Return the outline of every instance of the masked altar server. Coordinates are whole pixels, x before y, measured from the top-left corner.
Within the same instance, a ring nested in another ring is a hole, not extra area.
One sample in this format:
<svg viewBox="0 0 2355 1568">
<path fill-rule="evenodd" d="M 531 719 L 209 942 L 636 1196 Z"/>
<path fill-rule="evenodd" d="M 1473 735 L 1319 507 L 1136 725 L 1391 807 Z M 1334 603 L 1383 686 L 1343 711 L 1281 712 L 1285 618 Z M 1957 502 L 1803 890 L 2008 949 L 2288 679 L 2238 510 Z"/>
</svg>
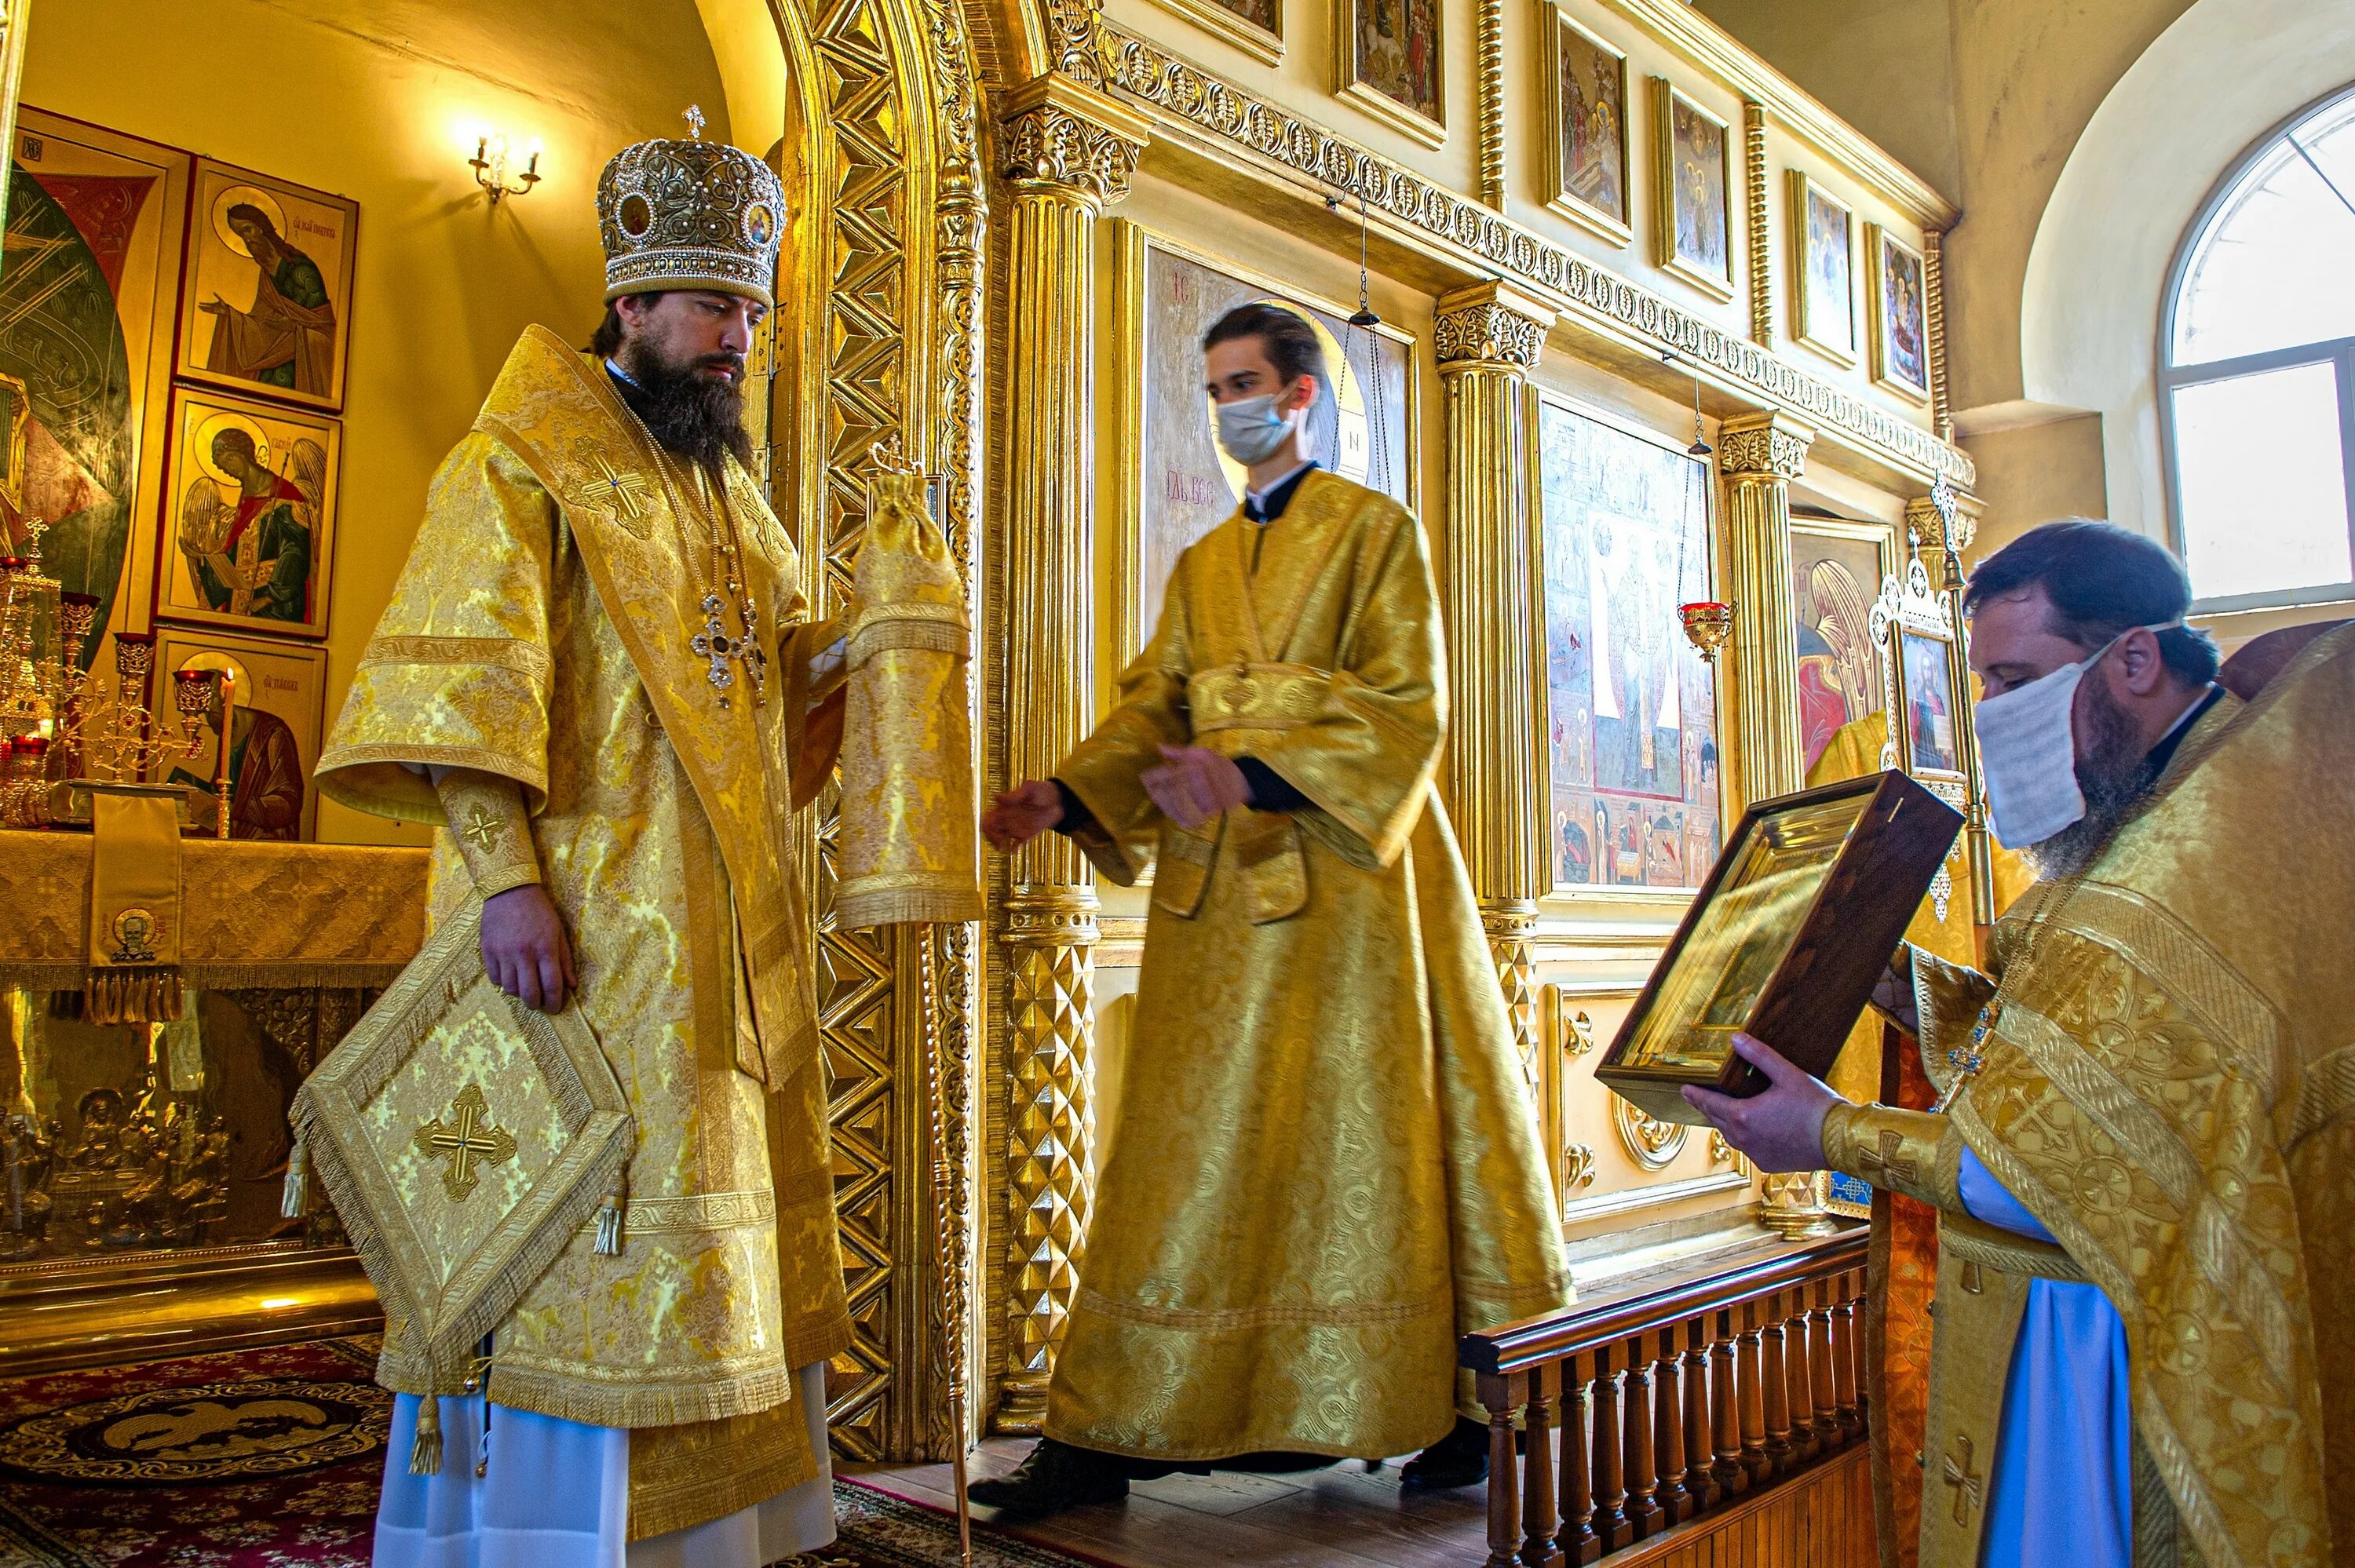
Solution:
<svg viewBox="0 0 2355 1568">
<path fill-rule="evenodd" d="M 629 1097 L 637 1132 L 616 1256 L 583 1231 L 528 1287 L 493 1337 L 485 1374 L 420 1409 L 422 1371 L 390 1322 L 381 1375 L 399 1397 L 374 1551 L 378 1568 L 752 1568 L 832 1539 L 822 1364 L 848 1344 L 811 980 L 798 956 L 807 931 L 786 824 L 831 768 L 841 714 L 836 630 L 808 621 L 794 550 L 751 476 L 742 409 L 746 352 L 772 299 L 783 200 L 775 175 L 745 152 L 699 140 L 644 142 L 619 154 L 599 184 L 608 312 L 586 355 L 535 326 L 517 343 L 475 422 L 436 474 L 415 545 L 319 764 L 322 791 L 359 810 L 438 824 L 433 907 L 482 895 L 482 954 L 492 980 L 532 1007 L 556 1012 L 575 1001 Z M 410 1457 L 423 1411 L 442 1425 L 439 1473 L 412 1476 Z"/>
<path fill-rule="evenodd" d="M 1931 1113 L 1849 1103 L 1746 1036 L 1737 1045 L 1773 1082 L 1750 1100 L 1685 1091 L 1764 1170 L 1836 1168 L 1934 1205 L 1942 1213 L 1920 1541 L 1923 1568 L 2119 1568 L 2143 1563 L 2322 1564 L 2355 1552 L 2355 1496 L 2342 1480 L 2355 1443 L 2355 972 L 2345 946 L 2355 914 L 2355 623 L 2300 628 L 2255 641 L 2221 672 L 2212 641 L 2182 623 L 2191 598 L 2181 567 L 2155 542 L 2106 524 L 2074 521 L 2035 529 L 1983 563 L 1966 589 L 1986 785 L 1998 838 L 2027 852 L 2040 879 L 1996 927 L 1992 975 L 1912 949 L 1881 1000 L 1917 1035 L 1943 1107 Z"/>
<path fill-rule="evenodd" d="M 1315 466 L 1302 438 L 1325 368 L 1313 329 L 1295 313 L 1258 303 L 1230 313 L 1205 337 L 1206 368 L 1221 445 L 1249 473 L 1243 506 L 1179 558 L 1153 641 L 1122 678 L 1118 705 L 1058 769 L 999 797 L 983 828 L 1002 851 L 1050 828 L 1070 834 L 1107 877 L 1125 886 L 1156 866 L 1124 1104 L 1154 1110 L 1126 1121 L 1103 1173 L 1039 1446 L 1013 1477 L 975 1487 L 975 1499 L 1027 1516 L 1124 1495 L 1130 1479 L 1219 1464 L 1265 1470 L 1432 1448 L 1409 1467 L 1422 1485 L 1462 1485 L 1486 1475 L 1486 1431 L 1455 1414 L 1456 1335 L 1561 1307 L 1569 1297 L 1558 1222 L 1503 1001 L 1458 849 L 1432 781 L 1445 734 L 1444 652 L 1434 590 L 1418 521 L 1386 497 Z"/>
</svg>

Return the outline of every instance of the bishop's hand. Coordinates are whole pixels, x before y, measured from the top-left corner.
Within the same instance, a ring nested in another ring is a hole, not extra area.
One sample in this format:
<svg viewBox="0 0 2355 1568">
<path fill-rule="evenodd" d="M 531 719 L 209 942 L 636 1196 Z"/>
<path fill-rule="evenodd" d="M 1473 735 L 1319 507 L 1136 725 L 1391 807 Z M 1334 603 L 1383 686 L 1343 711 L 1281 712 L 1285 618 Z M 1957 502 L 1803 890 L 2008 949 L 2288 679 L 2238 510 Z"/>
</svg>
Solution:
<svg viewBox="0 0 2355 1568">
<path fill-rule="evenodd" d="M 996 796 L 990 808 L 981 815 L 981 832 L 999 853 L 1010 853 L 1036 836 L 1060 824 L 1064 812 L 1060 791 L 1052 780 L 1033 779 Z"/>
<path fill-rule="evenodd" d="M 1770 1086 L 1746 1099 L 1689 1085 L 1681 1090 L 1684 1099 L 1705 1116 L 1732 1147 L 1767 1173 L 1810 1171 L 1823 1168 L 1823 1126 L 1829 1108 L 1841 1102 L 1841 1096 L 1747 1033 L 1736 1033 L 1732 1046 L 1738 1055 L 1765 1075 Z"/>
<path fill-rule="evenodd" d="M 534 1009 L 551 1014 L 563 1011 L 569 991 L 578 990 L 577 971 L 563 925 L 543 885 L 534 882 L 510 888 L 484 901 L 480 943 L 485 969 L 493 983 Z"/>
<path fill-rule="evenodd" d="M 1229 809 L 1251 805 L 1251 790 L 1245 776 L 1234 761 L 1200 747 L 1159 747 L 1165 764 L 1143 772 L 1139 781 L 1158 809 L 1183 829 L 1194 830 Z"/>
</svg>

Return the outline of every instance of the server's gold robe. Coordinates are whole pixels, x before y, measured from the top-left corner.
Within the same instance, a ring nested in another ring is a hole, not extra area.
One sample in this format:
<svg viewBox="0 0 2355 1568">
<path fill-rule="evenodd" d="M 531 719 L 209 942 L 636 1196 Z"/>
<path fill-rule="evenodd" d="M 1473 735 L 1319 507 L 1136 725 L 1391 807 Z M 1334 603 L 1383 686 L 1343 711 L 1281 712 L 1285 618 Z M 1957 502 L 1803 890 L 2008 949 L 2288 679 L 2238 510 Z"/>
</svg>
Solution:
<svg viewBox="0 0 2355 1568">
<path fill-rule="evenodd" d="M 1826 1123 L 1826 1158 L 1837 1167 L 1936 1205 L 1943 1214 L 1920 1559 L 1924 1568 L 1976 1568 L 2007 1368 L 2030 1277 L 2090 1280 L 2124 1321 L 2137 1447 L 2136 1560 L 2239 1565 L 2330 1563 L 2355 1548 L 2355 977 L 2346 947 L 2355 901 L 2355 624 L 2321 635 L 2246 705 L 2227 696 L 2196 724 L 2157 786 L 2158 800 L 2116 836 L 2079 887 L 2041 884 L 1998 924 L 1993 959 L 2006 989 L 1986 1044 L 1985 1065 L 1945 1117 L 1879 1107 L 1837 1107 Z M 1996 991 L 1994 979 L 1918 951 L 1913 958 L 1924 1061 L 1941 1081 Z M 2061 1243 L 2056 1248 L 1996 1230 L 1965 1213 L 1956 1177 L 1966 1145 Z"/>
<path fill-rule="evenodd" d="M 1414 517 L 1375 492 L 1317 471 L 1265 533 L 1236 515 L 1186 552 L 1174 570 L 1156 636 L 1123 678 L 1118 707 L 1056 772 L 1096 819 L 1080 842 L 1108 878 L 1126 885 L 1157 857 L 1119 1133 L 1101 1181 L 1068 1329 L 1050 1389 L 1045 1431 L 1067 1442 L 1132 1456 L 1201 1460 L 1272 1448 L 1365 1457 L 1411 1452 L 1451 1429 L 1456 1334 L 1559 1308 L 1569 1297 L 1559 1225 L 1504 1003 L 1464 867 L 1433 779 L 1446 726 L 1443 638 L 1423 535 Z M 1264 762 L 1313 802 L 1295 814 L 1237 811 L 1189 833 L 1160 815 L 1138 782 L 1164 746 L 1190 744 Z"/>
<path fill-rule="evenodd" d="M 660 450 L 616 394 L 602 366 L 534 327 L 518 343 L 475 423 L 437 473 L 415 546 L 321 757 L 322 792 L 358 810 L 442 825 L 432 788 L 403 764 L 475 768 L 521 784 L 546 886 L 570 929 L 580 972 L 579 1003 L 631 1102 L 636 1124 L 620 1256 L 597 1255 L 586 1224 L 496 1332 L 489 1390 L 498 1403 L 591 1425 L 632 1428 L 633 1539 L 729 1513 L 809 1478 L 815 1467 L 801 1413 L 788 1406 L 791 1369 L 823 1361 L 848 1345 L 805 920 L 786 835 L 789 815 L 831 766 L 828 707 L 812 703 L 811 656 L 834 632 L 807 623 L 795 551 L 747 475 L 731 465 L 724 496 L 743 536 L 743 581 L 756 600 L 770 673 L 766 703 L 755 704 L 740 671 L 725 708 L 689 641 L 702 629 L 717 518 L 711 489 Z M 469 876 L 446 830 L 437 834 L 432 899 L 438 913 L 466 895 Z M 403 1351 L 399 1322 L 389 1324 L 379 1378 L 401 1392 L 434 1393 Z"/>
</svg>

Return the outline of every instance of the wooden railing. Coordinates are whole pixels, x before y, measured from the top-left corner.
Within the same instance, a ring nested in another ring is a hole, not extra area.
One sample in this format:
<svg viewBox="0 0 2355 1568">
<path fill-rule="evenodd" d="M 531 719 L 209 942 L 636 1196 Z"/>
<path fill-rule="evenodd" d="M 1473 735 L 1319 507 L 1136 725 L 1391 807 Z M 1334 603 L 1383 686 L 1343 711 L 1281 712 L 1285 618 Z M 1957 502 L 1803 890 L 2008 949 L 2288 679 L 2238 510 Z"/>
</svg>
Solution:
<svg viewBox="0 0 2355 1568">
<path fill-rule="evenodd" d="M 1458 1360 L 1476 1373 L 1479 1398 L 1491 1414 L 1487 1568 L 1555 1568 L 1588 1563 L 1709 1512 L 1861 1439 L 1866 1431 L 1861 1313 L 1869 1233 L 1861 1225 L 1818 1240 L 1753 1251 L 1647 1291 L 1463 1338 Z"/>
</svg>

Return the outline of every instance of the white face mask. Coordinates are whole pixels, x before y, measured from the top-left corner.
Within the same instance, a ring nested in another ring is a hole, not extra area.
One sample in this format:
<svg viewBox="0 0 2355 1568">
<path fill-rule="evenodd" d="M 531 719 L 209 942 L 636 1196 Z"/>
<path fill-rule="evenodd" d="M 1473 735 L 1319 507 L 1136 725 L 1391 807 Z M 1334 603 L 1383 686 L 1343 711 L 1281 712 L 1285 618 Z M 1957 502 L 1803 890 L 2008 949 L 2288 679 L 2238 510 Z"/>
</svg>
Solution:
<svg viewBox="0 0 2355 1568">
<path fill-rule="evenodd" d="M 2073 718 L 2074 695 L 2083 677 L 2126 632 L 2121 632 L 2087 658 L 1976 704 L 1974 720 L 1993 832 L 2001 844 L 2015 851 L 2043 842 L 2082 820 L 2087 807 L 2077 779 Z M 2181 626 L 2180 620 L 2142 628 L 2157 633 Z"/>
<path fill-rule="evenodd" d="M 1276 411 L 1279 394 L 1265 394 L 1214 406 L 1219 443 L 1231 458 L 1248 467 L 1258 464 L 1272 456 L 1294 431 L 1295 417 Z"/>
</svg>

